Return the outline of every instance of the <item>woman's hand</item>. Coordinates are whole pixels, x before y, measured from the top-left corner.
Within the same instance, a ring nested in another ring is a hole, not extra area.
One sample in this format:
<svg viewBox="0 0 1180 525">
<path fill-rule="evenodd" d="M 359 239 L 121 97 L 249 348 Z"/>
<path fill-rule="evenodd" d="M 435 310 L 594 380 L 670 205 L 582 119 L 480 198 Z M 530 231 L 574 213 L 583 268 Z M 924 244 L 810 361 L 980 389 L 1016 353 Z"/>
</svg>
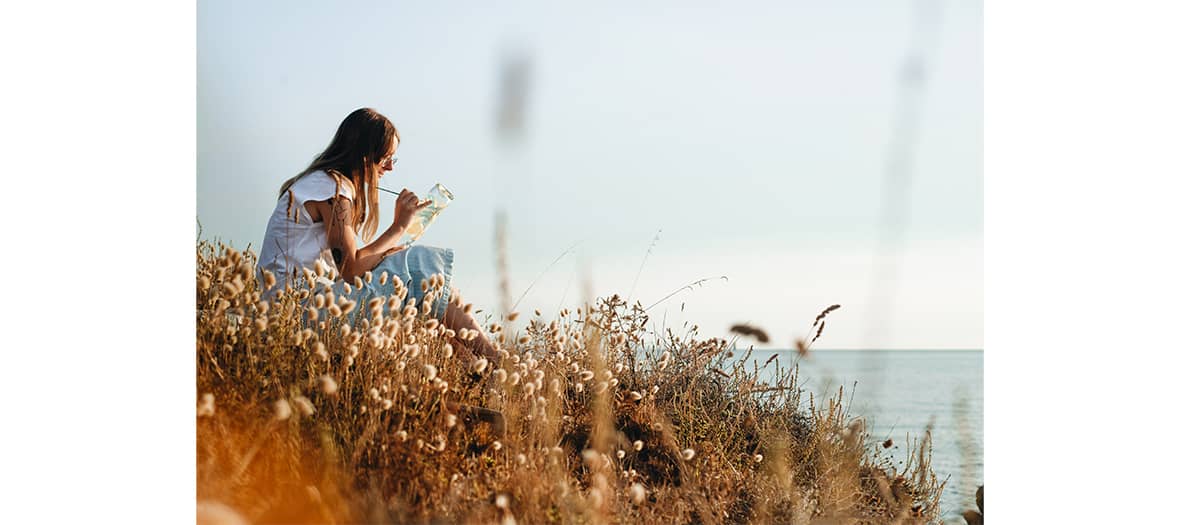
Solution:
<svg viewBox="0 0 1180 525">
<path fill-rule="evenodd" d="M 414 193 L 403 187 L 396 201 L 394 216 L 392 227 L 396 229 L 404 229 L 408 227 L 415 213 L 420 210 L 431 204 L 431 201 L 420 201 Z"/>
</svg>

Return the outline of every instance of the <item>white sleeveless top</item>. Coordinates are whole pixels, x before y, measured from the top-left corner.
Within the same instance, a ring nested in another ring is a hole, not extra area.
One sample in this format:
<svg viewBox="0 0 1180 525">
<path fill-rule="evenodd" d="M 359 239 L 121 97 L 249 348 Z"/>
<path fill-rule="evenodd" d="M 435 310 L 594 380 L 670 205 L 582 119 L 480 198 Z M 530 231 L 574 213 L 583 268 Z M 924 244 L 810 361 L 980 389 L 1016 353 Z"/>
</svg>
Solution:
<svg viewBox="0 0 1180 525">
<path fill-rule="evenodd" d="M 268 297 L 288 284 L 295 288 L 303 277 L 302 268 L 314 269 L 316 260 L 322 261 L 326 268 L 338 270 L 331 255 L 324 223 L 313 221 L 304 204 L 309 201 L 324 201 L 340 196 L 353 199 L 355 193 L 351 181 L 343 177 L 336 177 L 321 171 L 315 171 L 300 178 L 285 192 L 279 197 L 268 223 L 258 263 L 259 276 L 263 269 L 270 271 L 276 279 L 276 286 L 263 294 Z"/>
</svg>

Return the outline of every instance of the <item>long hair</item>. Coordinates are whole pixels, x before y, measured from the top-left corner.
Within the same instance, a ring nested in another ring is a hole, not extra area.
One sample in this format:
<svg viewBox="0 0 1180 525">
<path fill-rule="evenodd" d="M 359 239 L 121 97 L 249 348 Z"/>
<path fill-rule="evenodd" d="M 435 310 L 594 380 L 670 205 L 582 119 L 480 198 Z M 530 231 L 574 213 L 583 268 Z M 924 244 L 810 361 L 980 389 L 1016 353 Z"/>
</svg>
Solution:
<svg viewBox="0 0 1180 525">
<path fill-rule="evenodd" d="M 330 144 L 305 170 L 283 183 L 279 195 L 285 194 L 297 180 L 310 173 L 322 170 L 337 180 L 337 195 L 342 179 L 351 182 L 355 194 L 354 204 L 353 225 L 359 232 L 364 242 L 368 242 L 376 233 L 379 220 L 379 200 L 377 191 L 378 163 L 392 152 L 395 140 L 400 141 L 398 131 L 391 121 L 373 109 L 361 108 L 352 112 L 343 120 Z"/>
</svg>

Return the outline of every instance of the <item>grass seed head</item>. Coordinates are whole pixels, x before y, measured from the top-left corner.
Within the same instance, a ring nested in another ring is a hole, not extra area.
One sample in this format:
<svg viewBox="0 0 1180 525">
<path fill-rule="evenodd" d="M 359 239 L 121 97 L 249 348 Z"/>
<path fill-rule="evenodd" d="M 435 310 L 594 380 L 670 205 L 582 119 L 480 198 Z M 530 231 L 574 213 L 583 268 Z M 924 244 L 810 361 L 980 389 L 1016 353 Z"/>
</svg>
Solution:
<svg viewBox="0 0 1180 525">
<path fill-rule="evenodd" d="M 813 327 L 827 316 L 831 312 L 835 310 L 840 308 L 840 304 L 834 304 L 824 309 L 815 319 L 813 323 Z"/>
<path fill-rule="evenodd" d="M 297 396 L 294 401 L 296 407 L 304 417 L 311 416 L 316 410 L 309 399 L 303 396 Z"/>
<path fill-rule="evenodd" d="M 640 483 L 634 483 L 626 490 L 631 501 L 635 505 L 641 505 L 646 501 L 647 493 L 646 489 Z"/>
<path fill-rule="evenodd" d="M 215 396 L 211 393 L 206 393 L 201 395 L 200 403 L 198 404 L 197 417 L 209 417 L 214 415 L 215 411 Z"/>
<path fill-rule="evenodd" d="M 338 386 L 335 380 L 330 375 L 322 375 L 319 379 L 319 384 L 321 391 L 328 395 L 335 395 L 338 391 Z"/>
<path fill-rule="evenodd" d="M 731 325 L 730 331 L 735 334 L 754 337 L 759 343 L 767 343 L 770 339 L 767 333 L 760 328 L 747 323 Z"/>
<path fill-rule="evenodd" d="M 287 420 L 290 416 L 292 411 L 290 405 L 286 399 L 279 399 L 274 404 L 274 418 L 280 421 Z"/>
<path fill-rule="evenodd" d="M 487 367 L 489 363 L 486 358 L 482 357 L 475 361 L 473 368 L 476 373 L 482 374 Z"/>
</svg>

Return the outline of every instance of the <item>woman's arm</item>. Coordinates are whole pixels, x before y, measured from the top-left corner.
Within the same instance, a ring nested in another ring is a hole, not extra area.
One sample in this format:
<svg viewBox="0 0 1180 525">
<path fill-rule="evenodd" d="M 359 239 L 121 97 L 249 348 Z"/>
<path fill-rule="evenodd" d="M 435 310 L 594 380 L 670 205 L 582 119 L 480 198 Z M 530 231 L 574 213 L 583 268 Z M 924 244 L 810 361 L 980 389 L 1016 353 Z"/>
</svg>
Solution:
<svg viewBox="0 0 1180 525">
<path fill-rule="evenodd" d="M 414 212 L 426 206 L 429 202 L 419 203 L 416 196 L 404 189 L 397 201 L 394 220 L 390 227 L 367 246 L 357 248 L 357 237 L 353 223 L 354 212 L 352 200 L 344 197 L 337 197 L 327 201 L 310 201 L 305 204 L 312 209 L 313 217 L 317 215 L 325 222 L 329 246 L 342 278 L 346 281 L 350 281 L 355 277 L 373 269 L 385 257 L 404 248 L 395 244 L 404 233 Z"/>
</svg>

